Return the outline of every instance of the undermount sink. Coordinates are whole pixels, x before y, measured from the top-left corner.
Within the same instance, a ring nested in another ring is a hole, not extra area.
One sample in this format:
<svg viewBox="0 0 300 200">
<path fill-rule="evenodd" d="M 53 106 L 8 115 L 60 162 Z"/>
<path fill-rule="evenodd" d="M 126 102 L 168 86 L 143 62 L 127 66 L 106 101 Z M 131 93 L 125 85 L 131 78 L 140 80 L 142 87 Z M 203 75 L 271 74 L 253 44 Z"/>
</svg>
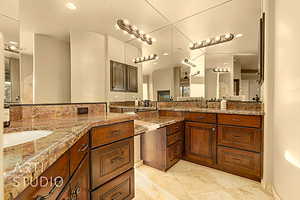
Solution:
<svg viewBox="0 0 300 200">
<path fill-rule="evenodd" d="M 52 133 L 53 133 L 53 131 L 45 130 L 37 130 L 33 131 L 27 131 L 11 133 L 3 134 L 3 146 L 4 148 L 28 142 L 40 139 L 40 138 L 45 137 Z"/>
</svg>

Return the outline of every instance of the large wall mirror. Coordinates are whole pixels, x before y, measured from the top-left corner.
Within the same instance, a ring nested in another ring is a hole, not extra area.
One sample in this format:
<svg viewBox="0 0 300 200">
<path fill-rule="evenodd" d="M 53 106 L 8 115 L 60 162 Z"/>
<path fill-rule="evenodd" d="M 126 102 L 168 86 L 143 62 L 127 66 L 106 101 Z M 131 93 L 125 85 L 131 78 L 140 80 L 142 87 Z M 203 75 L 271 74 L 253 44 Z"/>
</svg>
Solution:
<svg viewBox="0 0 300 200">
<path fill-rule="evenodd" d="M 253 0 L 249 1 L 239 0 L 228 1 L 220 0 L 215 1 L 206 0 L 201 3 L 192 0 L 187 6 L 185 2 L 179 2 L 180 6 L 173 9 L 164 9 L 174 1 L 150 1 L 152 5 L 160 10 L 153 9 L 146 1 L 135 0 L 126 2 L 115 0 L 101 2 L 97 1 L 74 1 L 77 8 L 72 10 L 67 8 L 64 1 L 52 0 L 29 0 L 23 1 L 11 0 L 9 5 L 15 9 L 2 9 L 0 19 L 0 28 L 4 35 L 6 45 L 5 56 L 5 102 L 9 104 L 26 104 L 110 101 L 121 101 L 138 99 L 163 100 L 182 100 L 192 98 L 219 99 L 224 97 L 228 99 L 239 100 L 261 99 L 261 75 L 259 71 L 261 60 L 260 49 L 260 34 L 261 0 Z M 129 93 L 111 90 L 110 71 L 110 60 L 137 67 L 137 89 Z M 157 40 L 152 45 L 148 45 L 114 27 L 118 19 L 127 19 L 130 23 Z M 234 39 L 230 41 L 197 49 L 191 50 L 190 45 L 197 42 L 212 40 L 217 40 L 224 34 L 234 34 Z M 152 55 L 156 54 L 158 59 L 137 63 L 133 62 L 135 58 Z"/>
</svg>

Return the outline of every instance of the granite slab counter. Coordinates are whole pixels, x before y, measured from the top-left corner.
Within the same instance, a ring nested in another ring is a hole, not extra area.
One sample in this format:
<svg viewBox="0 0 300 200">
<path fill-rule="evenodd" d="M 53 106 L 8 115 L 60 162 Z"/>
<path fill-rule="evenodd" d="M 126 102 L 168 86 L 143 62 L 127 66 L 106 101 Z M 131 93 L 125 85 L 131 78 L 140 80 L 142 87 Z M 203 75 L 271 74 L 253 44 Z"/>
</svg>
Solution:
<svg viewBox="0 0 300 200">
<path fill-rule="evenodd" d="M 173 111 L 190 112 L 195 112 L 212 113 L 229 114 L 249 115 L 263 115 L 265 114 L 264 111 L 250 110 L 228 110 L 230 109 L 223 110 L 219 109 L 205 108 L 195 108 L 177 107 L 164 107 L 162 108 L 158 108 L 158 110 L 167 111 Z"/>
<path fill-rule="evenodd" d="M 151 107 L 137 106 L 118 106 L 110 105 L 110 108 L 126 109 L 130 109 L 143 110 L 157 110 L 157 108 L 155 107 Z"/>
<path fill-rule="evenodd" d="M 19 194 L 27 187 L 62 155 L 85 134 L 93 127 L 127 121 L 136 119 L 136 115 L 113 113 L 108 113 L 104 113 L 95 115 L 85 115 L 76 117 L 36 120 L 28 120 L 11 122 L 10 128 L 4 129 L 4 134 L 10 134 L 11 132 L 15 132 L 37 130 L 50 130 L 54 132 L 45 137 L 21 144 L 4 148 L 4 200 L 14 198 Z"/>
</svg>

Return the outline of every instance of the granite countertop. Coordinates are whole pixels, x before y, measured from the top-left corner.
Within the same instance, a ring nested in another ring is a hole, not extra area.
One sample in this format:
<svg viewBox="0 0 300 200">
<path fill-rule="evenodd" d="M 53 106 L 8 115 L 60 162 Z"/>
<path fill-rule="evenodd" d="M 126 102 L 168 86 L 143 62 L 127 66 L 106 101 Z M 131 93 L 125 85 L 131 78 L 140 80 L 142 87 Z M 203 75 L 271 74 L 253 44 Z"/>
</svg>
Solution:
<svg viewBox="0 0 300 200">
<path fill-rule="evenodd" d="M 135 120 L 135 135 L 137 135 L 148 132 L 149 131 L 164 127 L 165 126 L 178 122 L 182 121 L 185 119 L 182 117 L 164 117 L 161 116 L 157 117 L 146 117 Z"/>
<path fill-rule="evenodd" d="M 136 115 L 113 113 L 104 113 L 100 115 L 87 115 L 70 118 L 39 120 L 32 120 L 11 122 L 10 128 L 4 129 L 4 133 L 7 134 L 14 132 L 34 130 L 50 130 L 54 132 L 45 137 L 25 143 L 4 148 L 4 161 L 3 159 L 4 167 L 4 199 L 10 199 L 11 197 L 15 198 L 20 193 L 36 178 L 40 175 L 50 166 L 74 144 L 86 133 L 93 127 L 132 120 L 136 119 Z"/>
<path fill-rule="evenodd" d="M 117 106 L 111 105 L 108 107 L 113 108 L 128 109 L 136 109 L 151 110 L 155 110 L 158 108 L 154 107 L 150 107 L 138 106 Z"/>
<path fill-rule="evenodd" d="M 177 107 L 168 107 L 166 108 L 158 108 L 158 110 L 174 111 L 191 112 L 195 112 L 212 113 L 230 114 L 250 115 L 263 115 L 265 114 L 264 111 L 260 111 L 242 110 L 225 110 L 209 108 L 195 108 Z"/>
</svg>

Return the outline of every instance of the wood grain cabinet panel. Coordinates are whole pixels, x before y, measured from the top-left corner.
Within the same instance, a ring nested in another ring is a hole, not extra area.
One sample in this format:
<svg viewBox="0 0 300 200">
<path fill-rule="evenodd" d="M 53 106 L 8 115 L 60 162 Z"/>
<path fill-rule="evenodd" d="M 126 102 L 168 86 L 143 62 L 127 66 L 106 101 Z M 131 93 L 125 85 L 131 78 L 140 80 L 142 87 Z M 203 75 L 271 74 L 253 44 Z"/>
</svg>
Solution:
<svg viewBox="0 0 300 200">
<path fill-rule="evenodd" d="M 261 158 L 259 153 L 257 153 L 246 151 L 230 148 L 218 146 L 218 164 L 221 169 L 228 172 L 242 176 L 250 178 L 256 180 L 260 180 L 261 174 Z"/>
<path fill-rule="evenodd" d="M 134 170 L 132 169 L 121 175 L 109 182 L 102 186 L 98 189 L 92 192 L 92 200 L 129 200 L 134 198 Z"/>
<path fill-rule="evenodd" d="M 131 92 L 137 92 L 138 90 L 138 71 L 137 67 L 131 66 L 127 66 L 127 90 Z"/>
<path fill-rule="evenodd" d="M 245 115 L 227 114 L 218 114 L 218 124 L 227 125 L 233 125 L 237 126 L 250 127 L 261 128 L 262 121 L 261 116 L 251 115 Z"/>
<path fill-rule="evenodd" d="M 134 121 L 131 121 L 127 122 L 119 123 L 107 126 L 103 126 L 95 128 L 92 129 L 91 134 L 91 144 L 92 148 L 111 143 L 115 141 L 116 141 L 134 136 Z"/>
<path fill-rule="evenodd" d="M 75 143 L 70 150 L 70 174 L 73 174 L 75 170 L 79 165 L 79 164 L 86 154 L 88 153 L 89 149 L 89 140 L 88 133 L 87 133 Z"/>
<path fill-rule="evenodd" d="M 85 156 L 84 160 L 83 160 L 73 176 L 70 182 L 71 194 L 71 200 L 77 200 L 86 199 L 90 199 L 89 196 L 90 191 L 89 190 L 90 187 L 89 186 L 90 179 L 89 172 L 89 163 L 88 156 Z"/>
<path fill-rule="evenodd" d="M 207 113 L 191 112 L 185 112 L 184 115 L 185 120 L 190 121 L 205 123 L 216 123 L 217 121 L 217 115 L 212 113 Z"/>
<path fill-rule="evenodd" d="M 212 124 L 198 123 L 192 122 L 188 122 L 186 123 L 185 132 L 185 159 L 201 164 L 206 165 L 214 165 L 216 162 L 216 126 Z"/>
<path fill-rule="evenodd" d="M 134 166 L 134 154 L 133 149 L 134 151 L 133 137 L 117 142 L 95 149 L 91 151 L 91 158 L 92 162 L 91 167 L 91 173 L 92 190 L 99 186 L 111 179 L 126 171 Z"/>
<path fill-rule="evenodd" d="M 178 122 L 167 126 L 166 129 L 167 127 L 167 135 L 170 135 L 180 131 L 183 131 L 184 130 L 184 126 L 183 122 Z"/>
<path fill-rule="evenodd" d="M 261 144 L 262 138 L 261 129 L 253 128 L 238 127 L 232 126 L 223 126 L 223 125 L 218 127 L 218 145 L 222 145 L 241 149 L 246 150 L 260 152 L 261 150 Z"/>
<path fill-rule="evenodd" d="M 15 199 L 22 200 L 36 200 L 36 199 L 48 196 L 46 200 L 55 200 L 63 189 L 67 182 L 68 182 L 69 176 L 69 152 L 68 152 L 64 154 L 52 165 L 40 176 L 31 184 L 33 185 L 28 187 Z M 53 189 L 52 193 L 49 192 Z"/>
<path fill-rule="evenodd" d="M 110 67 L 111 73 L 110 79 L 111 77 L 111 91 L 126 91 L 127 87 L 126 82 L 127 84 L 126 75 L 127 77 L 126 70 L 126 65 L 124 64 L 113 61 L 110 61 Z"/>
<path fill-rule="evenodd" d="M 57 199 L 58 200 L 72 200 L 71 197 L 71 192 L 70 187 L 68 184 L 61 193 Z"/>
</svg>

